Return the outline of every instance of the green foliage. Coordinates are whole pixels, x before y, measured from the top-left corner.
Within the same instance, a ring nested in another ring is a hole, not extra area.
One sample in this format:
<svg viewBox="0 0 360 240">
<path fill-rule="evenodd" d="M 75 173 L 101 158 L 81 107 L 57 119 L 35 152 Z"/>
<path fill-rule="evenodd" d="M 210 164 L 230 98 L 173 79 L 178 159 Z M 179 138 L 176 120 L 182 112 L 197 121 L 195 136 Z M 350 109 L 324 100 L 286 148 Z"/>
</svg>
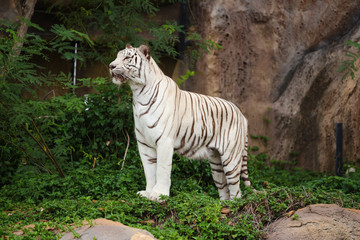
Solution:
<svg viewBox="0 0 360 240">
<path fill-rule="evenodd" d="M 98 90 L 99 94 L 92 94 L 79 98 L 72 94 L 69 94 L 46 101 L 27 101 L 34 114 L 41 117 L 35 118 L 34 121 L 40 130 L 60 167 L 64 169 L 75 168 L 81 166 L 89 168 L 93 168 L 100 164 L 111 161 L 119 162 L 119 158 L 123 156 L 128 142 L 134 139 L 133 134 L 131 97 L 130 90 L 126 88 L 122 88 L 120 93 L 115 85 L 111 83 L 109 79 L 101 79 L 97 82 L 106 82 L 94 87 Z M 53 167 L 49 161 L 45 161 L 45 157 L 32 139 L 27 134 L 18 139 L 21 144 L 25 153 L 24 160 L 26 164 L 35 165 L 38 171 L 54 172 Z M 25 124 L 26 128 L 35 135 L 35 130 L 31 128 L 31 124 Z M 25 166 L 19 169 L 20 172 L 29 167 Z M 121 94 L 121 102 L 117 103 Z M 52 112 L 52 116 L 47 115 Z"/>
<path fill-rule="evenodd" d="M 299 185 L 304 184 L 312 179 L 316 179 L 320 178 L 324 176 L 323 174 L 304 170 L 298 168 L 294 168 L 291 163 L 281 163 L 278 161 L 272 160 L 271 162 L 269 155 L 262 153 L 256 154 L 258 155 L 249 154 L 248 168 L 250 173 L 251 178 L 253 179 L 252 183 L 256 189 L 260 189 L 264 187 L 264 182 L 268 182 L 280 186 L 288 186 Z"/>
<path fill-rule="evenodd" d="M 173 159 L 172 172 L 172 184 L 176 184 L 178 187 L 173 189 L 171 193 L 177 194 L 183 192 L 187 192 L 196 191 L 199 193 L 205 192 L 211 196 L 217 198 L 219 193 L 213 183 L 210 165 L 205 161 L 200 161 L 190 160 L 179 155 L 174 155 Z"/>
<path fill-rule="evenodd" d="M 193 71 L 187 70 L 186 74 L 185 75 L 181 75 L 177 81 L 176 81 L 179 87 L 180 85 L 181 87 L 181 83 L 182 84 L 191 77 L 195 75 L 196 74 L 195 71 Z"/>
<path fill-rule="evenodd" d="M 265 117 L 262 119 L 268 124 L 272 123 L 271 122 L 271 120 Z"/>
<path fill-rule="evenodd" d="M 95 86 L 100 94 L 89 94 L 81 98 L 83 110 L 79 111 L 75 109 L 67 111 L 63 116 L 56 121 L 54 127 L 60 136 L 56 141 L 61 145 L 67 147 L 62 151 L 69 153 L 64 158 L 72 160 L 72 166 L 81 163 L 93 168 L 103 161 L 118 161 L 118 158 L 123 156 L 128 141 L 134 142 L 133 129 L 133 121 L 131 99 L 131 94 L 129 89 L 124 87 L 118 90 L 116 86 L 106 79 L 107 83 Z M 103 78 L 96 79 L 101 82 Z M 126 138 L 129 134 L 129 140 Z"/>
<path fill-rule="evenodd" d="M 346 55 L 344 56 L 348 57 L 348 59 L 341 62 L 343 63 L 338 67 L 338 72 L 343 73 L 344 71 L 344 74 L 342 78 L 342 82 L 348 76 L 350 75 L 353 80 L 355 78 L 355 74 L 357 71 L 356 63 L 360 56 L 360 44 L 352 41 L 348 41 L 344 44 L 352 46 L 357 48 L 357 52 L 350 51 L 346 51 Z"/>
<path fill-rule="evenodd" d="M 56 41 L 51 42 L 50 45 L 55 49 L 57 49 L 57 51 L 62 57 L 63 58 L 70 61 L 74 59 L 82 60 L 83 62 L 84 58 L 84 55 L 87 54 L 83 51 L 78 52 L 80 53 L 75 54 L 74 52 L 74 48 L 72 45 L 68 45 L 72 42 L 70 41 L 75 41 L 84 42 L 88 45 L 93 47 L 94 43 L 89 37 L 89 36 L 81 32 L 77 31 L 73 29 L 68 29 L 63 25 L 56 24 L 51 27 L 51 32 L 57 35 L 56 40 Z"/>
<path fill-rule="evenodd" d="M 262 135 L 251 135 L 249 136 L 253 139 L 258 139 L 264 141 L 265 143 L 269 141 L 271 139 L 269 137 Z"/>
<path fill-rule="evenodd" d="M 33 62 L 34 57 L 49 60 L 48 53 L 55 53 L 65 60 L 79 59 L 80 66 L 85 66 L 85 62 L 97 60 L 107 64 L 126 43 L 137 45 L 144 43 L 150 44 L 152 55 L 157 60 L 161 54 L 176 56 L 174 46 L 177 40 L 177 34 L 182 28 L 175 22 L 166 22 L 163 26 L 152 20 L 159 8 L 154 2 L 146 0 L 125 2 L 103 1 L 94 1 L 86 2 L 79 0 L 69 5 L 59 1 L 55 3 L 47 10 L 51 13 L 55 13 L 62 23 L 52 25 L 49 31 L 53 34 L 49 40 L 28 32 L 23 39 L 19 39 L 16 31 L 17 24 L 2 22 L 0 45 L 0 109 L 2 113 L 0 120 L 0 174 L 8 177 L 0 179 L 0 186 L 11 181 L 11 177 L 16 170 L 22 172 L 32 170 L 40 173 L 45 172 L 54 174 L 56 170 L 52 164 L 58 164 L 61 169 L 73 168 L 82 165 L 92 168 L 105 161 L 115 161 L 120 164 L 119 155 L 123 156 L 128 144 L 133 138 L 131 95 L 129 90 L 124 88 L 119 91 L 107 78 L 84 79 L 82 85 L 95 87 L 99 94 L 91 94 L 85 97 L 80 97 L 70 94 L 46 100 L 38 98 L 37 92 L 41 92 L 44 86 L 61 88 L 70 90 L 78 87 L 71 84 L 71 75 L 60 72 L 55 74 L 50 72 L 45 74 L 43 67 Z M 40 31 L 45 31 L 40 26 L 25 19 L 22 19 L 27 25 Z M 14 47 L 16 42 L 24 42 L 20 55 L 16 54 Z M 74 54 L 73 41 L 79 42 L 78 54 Z M 99 31 L 103 33 L 95 38 L 93 33 Z"/>
<path fill-rule="evenodd" d="M 315 203 L 335 203 L 343 207 L 359 208 L 360 195 L 359 191 L 360 175 L 358 171 L 350 177 L 342 178 L 304 171 L 298 169 L 284 170 L 266 164 L 267 156 L 263 154 L 250 155 L 249 166 L 250 178 L 258 192 L 254 193 L 250 188 L 244 189 L 242 198 L 231 201 L 219 201 L 217 191 L 213 185 L 209 165 L 205 162 L 191 161 L 178 156 L 174 156 L 171 197 L 166 197 L 163 203 L 152 202 L 136 195 L 137 191 L 145 188 L 145 180 L 139 157 L 134 147 L 130 147 L 129 156 L 122 171 L 116 162 L 108 162 L 91 170 L 87 168 L 79 168 L 69 172 L 64 179 L 51 175 L 29 174 L 27 180 L 18 174 L 13 184 L 5 186 L 0 190 L 0 225 L 3 226 L 1 235 L 13 237 L 12 232 L 20 229 L 24 226 L 35 223 L 35 231 L 25 231 L 23 238 L 33 238 L 39 236 L 45 239 L 54 239 L 60 235 L 46 229 L 56 229 L 67 231 L 85 219 L 105 218 L 150 231 L 159 239 L 258 239 L 263 237 L 263 227 L 289 212 Z M 296 219 L 295 213 L 292 218 Z"/>
<path fill-rule="evenodd" d="M 250 150 L 253 151 L 258 151 L 259 149 L 259 147 L 255 146 L 253 146 L 253 148 L 252 146 Z"/>
<path fill-rule="evenodd" d="M 148 0 L 130 1 L 96 0 L 90 1 L 75 0 L 70 5 L 57 0 L 47 11 L 56 13 L 59 18 L 65 25 L 69 29 L 73 29 L 74 34 L 85 33 L 96 37 L 95 47 L 86 50 L 86 58 L 90 60 L 96 60 L 108 64 L 116 54 L 117 51 L 124 48 L 127 43 L 129 43 L 136 47 L 144 43 L 150 46 L 152 57 L 157 60 L 161 54 L 176 56 L 177 52 L 173 49 L 177 40 L 177 32 L 181 31 L 181 26 L 178 26 L 176 22 L 170 22 L 168 21 L 164 24 L 160 24 L 153 18 L 159 10 L 159 6 L 153 1 Z M 172 3 L 177 1 L 168 1 Z"/>
<path fill-rule="evenodd" d="M 145 179 L 140 159 L 134 142 L 131 97 L 130 89 L 126 88 L 117 89 L 108 78 L 81 79 L 81 85 L 94 87 L 97 92 L 80 98 L 71 93 L 48 99 L 38 99 L 36 92 L 44 86 L 59 86 L 69 90 L 78 87 L 70 85 L 71 75 L 63 73 L 39 73 L 42 68 L 31 60 L 35 57 L 48 58 L 48 52 L 59 53 L 63 59 L 70 60 L 76 57 L 79 61 L 98 60 L 108 64 L 118 50 L 130 43 L 136 46 L 144 42 L 150 45 L 153 57 L 158 58 L 162 53 L 175 56 L 174 45 L 177 41 L 175 33 L 182 30 L 176 23 L 168 22 L 162 26 L 151 20 L 158 10 L 157 4 L 148 0 L 115 2 L 110 0 L 85 2 L 78 0 L 67 6 L 58 0 L 49 11 L 57 13 L 63 23 L 52 26 L 51 31 L 54 35 L 52 39 L 44 39 L 34 34 L 27 34 L 24 39 L 18 39 L 14 24 L 2 23 L 0 43 L 0 112 L 0 187 L 0 236 L 12 239 L 57 239 L 61 237 L 51 230 L 68 231 L 81 224 L 82 220 L 102 217 L 151 231 L 158 239 L 258 239 L 262 237 L 264 226 L 290 211 L 315 203 L 335 203 L 344 207 L 359 207 L 360 174 L 356 172 L 345 178 L 329 176 L 293 168 L 291 164 L 269 159 L 266 154 L 250 155 L 249 166 L 250 178 L 255 188 L 262 191 L 255 194 L 251 189 L 243 189 L 243 198 L 232 201 L 218 201 L 218 190 L 214 187 L 209 163 L 193 161 L 175 155 L 173 164 L 171 197 L 165 197 L 162 204 L 141 198 L 135 193 L 145 188 Z M 209 40 L 203 41 L 198 34 L 191 34 L 188 38 L 201 50 L 192 52 L 193 59 L 222 47 Z M 65 172 L 65 178 L 59 178 L 55 173 L 56 169 L 50 160 L 51 155 Z M 29 224 L 34 224 L 33 228 L 24 230 L 23 236 L 16 236 L 12 233 Z M 21 53 L 18 57 L 13 49 L 14 43 L 24 41 Z M 81 42 L 78 55 L 74 55 L 71 41 Z M 97 38 L 89 36 L 94 29 L 103 32 Z M 36 24 L 24 20 L 30 26 L 40 31 L 44 30 Z M 190 71 L 180 80 L 185 80 L 194 74 Z M 259 135 L 254 137 L 269 142 L 267 137 Z M 251 151 L 259 151 L 254 146 Z M 292 157 L 296 157 L 299 153 L 293 153 Z"/>
<path fill-rule="evenodd" d="M 351 194 L 352 193 L 356 193 L 360 191 L 360 181 L 359 183 L 360 178 L 358 174 L 357 178 L 355 175 L 353 178 L 346 178 L 335 176 L 330 176 L 326 178 L 323 178 L 311 181 L 307 183 L 307 187 L 308 186 L 312 188 L 316 188 L 324 190 L 329 192 L 330 191 L 335 191 L 340 190 L 345 193 Z"/>
<path fill-rule="evenodd" d="M 221 50 L 223 47 L 219 44 L 211 40 L 203 39 L 199 34 L 195 33 L 189 33 L 187 37 L 187 40 L 192 42 L 193 43 L 193 47 L 188 50 L 189 51 L 190 63 L 191 66 L 194 65 L 197 59 L 202 56 L 206 53 L 211 53 L 211 51 Z"/>
<path fill-rule="evenodd" d="M 1 64 L 0 73 L 0 110 L 2 113 L 0 117 L 0 139 L 1 175 L 11 176 L 17 168 L 21 159 L 26 163 L 26 159 L 31 158 L 39 168 L 44 169 L 43 163 L 37 159 L 46 158 L 36 144 L 35 140 L 29 135 L 35 132 L 34 126 L 41 124 L 39 128 L 41 132 L 47 129 L 49 123 L 62 111 L 66 109 L 55 107 L 45 110 L 48 102 L 37 98 L 36 90 L 40 91 L 41 87 L 45 86 L 56 85 L 66 87 L 69 80 L 69 75 L 60 74 L 55 77 L 50 73 L 46 75 L 38 72 L 42 67 L 31 61 L 36 55 L 46 59 L 45 52 L 57 51 L 56 46 L 60 38 L 56 38 L 51 41 L 47 41 L 34 34 L 26 34 L 25 39 L 18 39 L 15 31 L 17 24 L 2 23 L 0 35 L 4 36 L 0 39 L 0 60 Z M 15 43 L 21 41 L 24 43 L 20 55 L 16 55 Z M 0 185 L 10 181 L 12 178 L 1 178 Z M 31 26 L 41 30 L 43 30 L 35 24 L 26 22 Z M 69 41 L 66 45 L 69 52 L 71 48 Z M 82 38 L 74 36 L 80 42 Z M 39 133 L 38 138 L 43 137 Z"/>
</svg>

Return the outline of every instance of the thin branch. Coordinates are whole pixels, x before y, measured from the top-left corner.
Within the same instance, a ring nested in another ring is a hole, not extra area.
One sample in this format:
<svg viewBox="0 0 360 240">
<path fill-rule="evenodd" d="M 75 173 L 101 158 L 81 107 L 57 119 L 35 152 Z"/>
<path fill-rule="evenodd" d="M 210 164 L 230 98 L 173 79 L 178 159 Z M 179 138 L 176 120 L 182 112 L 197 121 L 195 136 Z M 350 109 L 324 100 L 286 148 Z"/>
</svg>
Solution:
<svg viewBox="0 0 360 240">
<path fill-rule="evenodd" d="M 32 121 L 35 128 L 37 132 L 40 137 L 43 144 L 44 148 L 48 154 L 48 155 L 55 166 L 61 177 L 65 178 L 65 176 L 62 170 L 56 161 L 50 150 L 50 149 L 47 145 L 42 135 L 36 125 L 34 121 Z"/>
<path fill-rule="evenodd" d="M 51 92 L 53 94 L 53 98 L 55 98 L 55 90 L 54 89 L 50 91 L 43 97 L 43 100 L 45 100 L 49 94 L 50 96 Z"/>
<path fill-rule="evenodd" d="M 96 159 L 98 158 L 94 157 L 93 158 L 93 162 L 92 169 L 94 169 L 96 163 Z"/>
<path fill-rule="evenodd" d="M 45 170 L 51 175 L 53 175 L 52 171 L 44 166 L 44 165 L 39 164 L 35 162 L 33 164 L 37 166 L 39 170 L 40 169 L 43 168 Z"/>
<path fill-rule="evenodd" d="M 122 103 L 121 102 L 121 97 L 119 92 L 120 90 L 120 86 L 118 86 L 118 95 L 117 93 L 118 99 L 118 104 Z"/>
<path fill-rule="evenodd" d="M 61 177 L 65 178 L 65 176 L 55 160 L 50 153 L 49 150 L 46 145 L 42 145 L 38 140 L 25 126 L 23 126 L 25 130 L 32 139 L 38 144 L 40 148 L 49 158 L 55 166 Z M 40 133 L 41 139 L 42 137 Z"/>
<path fill-rule="evenodd" d="M 9 144 L 10 144 L 19 149 L 24 153 L 27 158 L 32 159 L 33 159 L 34 162 L 32 163 L 35 165 L 39 168 L 42 168 L 46 170 L 49 174 L 53 175 L 52 171 L 50 169 L 46 168 L 45 164 L 44 166 L 41 162 L 39 163 L 35 163 L 36 159 L 31 156 L 25 148 L 18 145 L 13 142 L 10 141 L 4 138 L 0 138 L 4 141 Z"/>
<path fill-rule="evenodd" d="M 121 170 L 123 170 L 126 158 L 127 152 L 129 147 L 130 139 L 128 132 L 125 130 L 126 135 L 127 139 L 127 144 L 123 159 L 122 166 L 121 165 Z M 124 129 L 123 132 L 124 134 Z"/>
</svg>

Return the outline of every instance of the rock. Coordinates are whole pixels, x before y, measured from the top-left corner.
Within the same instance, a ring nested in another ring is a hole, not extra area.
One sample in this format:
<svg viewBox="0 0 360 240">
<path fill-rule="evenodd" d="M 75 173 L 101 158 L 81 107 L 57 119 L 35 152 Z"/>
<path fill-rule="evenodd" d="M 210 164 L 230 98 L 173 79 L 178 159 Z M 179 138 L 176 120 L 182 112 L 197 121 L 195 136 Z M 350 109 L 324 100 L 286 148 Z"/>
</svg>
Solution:
<svg viewBox="0 0 360 240">
<path fill-rule="evenodd" d="M 207 0 L 191 1 L 194 28 L 205 38 L 220 43 L 224 49 L 198 59 L 196 66 L 197 75 L 186 81 L 183 87 L 188 90 L 224 98 L 238 104 L 249 121 L 249 131 L 251 135 L 262 135 L 271 138 L 267 142 L 260 139 L 250 139 L 250 145 L 259 146 L 260 150 L 270 153 L 272 159 L 297 162 L 297 166 L 310 170 L 335 172 L 335 123 L 344 122 L 344 158 L 354 160 L 360 157 L 360 139 L 358 135 L 360 131 L 360 73 L 353 81 L 350 77 L 341 82 L 342 74 L 337 72 L 337 68 L 345 58 L 348 47 L 344 46 L 345 40 L 360 41 L 360 0 L 331 1 L 333 0 L 315 1 L 310 0 L 294 1 L 268 0 L 221 0 L 217 1 Z"/>
<path fill-rule="evenodd" d="M 99 240 L 103 239 L 110 240 L 151 240 L 155 239 L 153 235 L 147 231 L 140 229 L 129 227 L 118 222 L 111 221 L 106 219 L 101 218 L 93 221 L 93 227 L 88 224 L 84 226 L 74 229 L 80 236 L 79 238 L 75 238 L 73 232 L 67 232 L 60 240 L 70 240 L 74 239 L 87 240 L 99 239 Z"/>
<path fill-rule="evenodd" d="M 21 7 L 20 2 L 18 2 L 11 0 L 3 0 L 1 1 L 0 10 L 0 19 L 2 20 L 9 21 L 7 20 L 12 21 L 16 20 L 17 16 L 21 15 Z"/>
<path fill-rule="evenodd" d="M 336 240 L 340 239 L 345 240 L 360 239 L 360 210 L 348 209 L 342 208 L 334 204 L 315 204 L 296 211 L 292 218 L 284 217 L 272 223 L 265 229 L 266 239 L 271 240 L 286 240 L 290 239 L 295 240 L 305 239 L 322 240 Z M 297 218 L 294 218 L 295 214 L 297 214 Z"/>
</svg>

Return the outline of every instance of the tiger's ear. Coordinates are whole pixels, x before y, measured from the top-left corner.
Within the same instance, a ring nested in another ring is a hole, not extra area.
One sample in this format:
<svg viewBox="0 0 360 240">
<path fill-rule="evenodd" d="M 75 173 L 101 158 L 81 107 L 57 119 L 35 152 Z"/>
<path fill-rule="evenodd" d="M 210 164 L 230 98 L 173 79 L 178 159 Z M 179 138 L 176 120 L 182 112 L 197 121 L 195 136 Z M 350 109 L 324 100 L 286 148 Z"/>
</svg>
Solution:
<svg viewBox="0 0 360 240">
<path fill-rule="evenodd" d="M 145 44 L 143 44 L 140 46 L 139 47 L 140 52 L 142 52 L 147 59 L 150 60 L 150 51 L 149 47 Z"/>
<path fill-rule="evenodd" d="M 128 49 L 133 48 L 133 46 L 129 44 L 126 44 L 126 48 Z"/>
</svg>

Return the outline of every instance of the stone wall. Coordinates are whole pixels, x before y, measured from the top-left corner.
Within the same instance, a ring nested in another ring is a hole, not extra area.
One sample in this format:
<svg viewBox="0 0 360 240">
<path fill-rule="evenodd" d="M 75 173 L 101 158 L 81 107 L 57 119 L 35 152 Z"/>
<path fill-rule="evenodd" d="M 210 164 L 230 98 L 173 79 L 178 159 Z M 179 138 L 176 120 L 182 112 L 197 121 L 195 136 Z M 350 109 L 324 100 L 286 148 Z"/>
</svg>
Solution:
<svg viewBox="0 0 360 240">
<path fill-rule="evenodd" d="M 252 139 L 250 145 L 260 146 L 262 150 L 268 152 L 273 159 L 295 161 L 303 168 L 321 171 L 335 171 L 335 124 L 342 121 L 344 125 L 344 154 L 346 159 L 351 161 L 360 158 L 360 86 L 359 75 L 354 79 L 348 78 L 342 82 L 342 74 L 337 73 L 337 68 L 345 58 L 345 40 L 360 41 L 360 0 L 333 1 L 329 0 L 320 1 L 306 0 L 299 1 L 277 0 L 193 0 L 191 2 L 192 24 L 205 38 L 213 40 L 221 44 L 224 48 L 197 61 L 196 70 L 201 72 L 183 85 L 186 89 L 224 98 L 234 102 L 240 107 L 249 120 L 250 134 L 271 137 L 268 142 Z"/>
</svg>

